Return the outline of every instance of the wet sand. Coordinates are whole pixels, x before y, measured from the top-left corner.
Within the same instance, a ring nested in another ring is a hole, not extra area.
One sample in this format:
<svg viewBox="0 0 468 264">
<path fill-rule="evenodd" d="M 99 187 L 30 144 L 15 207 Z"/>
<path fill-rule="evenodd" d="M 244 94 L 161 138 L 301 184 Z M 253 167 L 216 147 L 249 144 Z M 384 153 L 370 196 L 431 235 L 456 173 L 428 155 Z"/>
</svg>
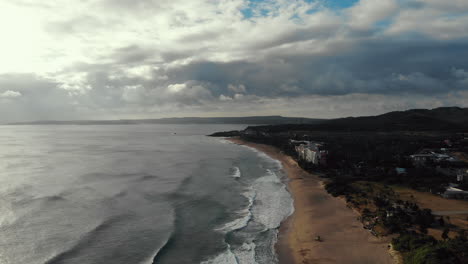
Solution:
<svg viewBox="0 0 468 264">
<path fill-rule="evenodd" d="M 289 179 L 288 188 L 293 197 L 295 212 L 281 225 L 276 248 L 280 263 L 289 264 L 342 263 L 371 264 L 380 264 L 395 263 L 388 251 L 388 239 L 379 239 L 370 234 L 357 219 L 359 215 L 354 211 L 348 208 L 344 200 L 329 195 L 323 187 L 319 177 L 315 175 L 308 173 L 299 167 L 295 160 L 288 156 L 283 154 L 277 149 L 271 146 L 246 142 L 233 137 L 230 141 L 238 144 L 242 144 L 256 149 L 265 153 L 271 157 L 282 162 L 284 170 L 287 174 Z M 322 242 L 315 241 L 316 236 L 321 236 Z"/>
</svg>

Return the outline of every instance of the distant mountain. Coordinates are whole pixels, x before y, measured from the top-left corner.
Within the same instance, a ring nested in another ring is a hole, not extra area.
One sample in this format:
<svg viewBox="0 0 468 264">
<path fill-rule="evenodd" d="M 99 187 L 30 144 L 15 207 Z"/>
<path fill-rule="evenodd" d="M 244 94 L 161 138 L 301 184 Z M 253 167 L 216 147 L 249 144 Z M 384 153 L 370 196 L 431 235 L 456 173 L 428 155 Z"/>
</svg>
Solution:
<svg viewBox="0 0 468 264">
<path fill-rule="evenodd" d="M 430 110 L 426 109 L 415 109 L 404 111 L 399 111 L 391 112 L 377 116 L 357 117 L 344 118 L 331 120 L 323 124 L 326 125 L 347 128 L 352 130 L 357 129 L 365 129 L 365 130 L 378 128 L 384 130 L 438 130 L 455 129 L 465 127 L 468 125 L 468 108 L 450 107 L 443 107 Z"/>
<path fill-rule="evenodd" d="M 266 130 L 274 132 L 297 130 L 344 131 L 436 131 L 459 130 L 468 130 L 468 108 L 452 107 L 443 107 L 430 110 L 426 109 L 415 109 L 404 111 L 397 111 L 375 116 L 351 117 L 326 120 L 319 123 L 313 124 L 301 124 L 270 126 L 263 126 L 256 128 L 262 130 Z"/>
<path fill-rule="evenodd" d="M 302 118 L 294 117 L 269 116 L 250 116 L 246 117 L 194 117 L 172 118 L 150 119 L 137 119 L 133 120 L 129 119 L 123 120 L 84 120 L 62 121 L 56 121 L 52 120 L 48 121 L 18 122 L 14 123 L 10 123 L 7 125 L 105 125 L 128 124 L 239 124 L 264 125 L 287 124 L 316 124 L 324 121 L 321 119 Z"/>
</svg>

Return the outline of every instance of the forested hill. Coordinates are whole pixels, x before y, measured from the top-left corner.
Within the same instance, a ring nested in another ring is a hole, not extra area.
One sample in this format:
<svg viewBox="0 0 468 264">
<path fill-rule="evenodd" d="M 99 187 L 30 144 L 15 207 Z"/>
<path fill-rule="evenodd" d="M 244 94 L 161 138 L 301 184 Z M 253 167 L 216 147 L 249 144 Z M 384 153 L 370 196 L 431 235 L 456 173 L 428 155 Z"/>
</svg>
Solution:
<svg viewBox="0 0 468 264">
<path fill-rule="evenodd" d="M 266 126 L 250 127 L 248 128 L 271 132 L 276 132 L 300 130 L 309 131 L 445 131 L 468 130 L 468 108 L 452 107 L 442 107 L 429 110 L 427 109 L 415 109 L 404 111 L 397 111 L 375 116 L 353 117 L 325 120 L 317 124 L 295 124 L 271 126 Z"/>
</svg>

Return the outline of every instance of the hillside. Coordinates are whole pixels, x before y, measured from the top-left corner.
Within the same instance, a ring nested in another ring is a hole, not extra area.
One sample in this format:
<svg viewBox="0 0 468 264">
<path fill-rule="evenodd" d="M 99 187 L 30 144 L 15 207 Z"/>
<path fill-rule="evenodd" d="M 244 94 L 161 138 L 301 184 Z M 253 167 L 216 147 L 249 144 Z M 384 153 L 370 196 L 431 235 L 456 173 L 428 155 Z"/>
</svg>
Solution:
<svg viewBox="0 0 468 264">
<path fill-rule="evenodd" d="M 404 111 L 397 111 L 375 116 L 355 117 L 351 117 L 327 120 L 314 124 L 297 124 L 273 126 L 261 126 L 254 128 L 265 131 L 274 132 L 302 130 L 315 131 L 449 131 L 464 130 L 468 129 L 468 108 L 452 107 L 443 107 L 430 110 L 426 109 L 415 109 Z"/>
</svg>

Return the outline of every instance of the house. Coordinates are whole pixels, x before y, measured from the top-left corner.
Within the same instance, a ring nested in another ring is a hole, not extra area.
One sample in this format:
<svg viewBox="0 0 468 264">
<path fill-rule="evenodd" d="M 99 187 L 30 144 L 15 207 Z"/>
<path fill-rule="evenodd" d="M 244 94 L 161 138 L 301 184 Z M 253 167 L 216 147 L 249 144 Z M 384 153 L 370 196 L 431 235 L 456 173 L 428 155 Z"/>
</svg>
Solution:
<svg viewBox="0 0 468 264">
<path fill-rule="evenodd" d="M 327 150 L 321 150 L 320 153 L 320 159 L 319 161 L 322 166 L 325 166 L 327 164 L 327 160 L 328 152 Z"/>
<path fill-rule="evenodd" d="M 407 174 L 407 172 L 405 168 L 395 168 L 395 170 L 397 174 L 398 175 L 402 175 Z"/>
<path fill-rule="evenodd" d="M 425 166 L 430 162 L 436 163 L 451 162 L 455 162 L 459 161 L 455 158 L 447 154 L 438 153 L 432 150 L 428 149 L 424 149 L 415 154 L 411 155 L 410 156 L 411 159 L 414 166 L 419 167 Z"/>
<path fill-rule="evenodd" d="M 448 139 L 447 139 L 443 141 L 445 145 L 446 144 L 449 148 L 450 147 L 452 146 L 452 142 Z"/>
<path fill-rule="evenodd" d="M 449 199 L 468 199 L 468 191 L 466 191 L 453 187 L 448 187 L 444 193 L 443 192 L 442 197 Z"/>
<path fill-rule="evenodd" d="M 433 157 L 433 155 L 429 153 L 430 154 L 415 154 L 410 156 L 411 159 L 414 166 L 419 167 L 417 166 L 422 166 L 426 165 L 429 161 L 432 161 Z"/>
<path fill-rule="evenodd" d="M 259 132 L 255 129 L 249 127 L 247 128 L 242 132 L 246 135 L 251 136 L 256 136 L 258 133 Z"/>
<path fill-rule="evenodd" d="M 466 169 L 460 169 L 456 172 L 456 176 L 457 182 L 464 182 L 468 181 L 468 169 L 464 168 Z"/>
</svg>

